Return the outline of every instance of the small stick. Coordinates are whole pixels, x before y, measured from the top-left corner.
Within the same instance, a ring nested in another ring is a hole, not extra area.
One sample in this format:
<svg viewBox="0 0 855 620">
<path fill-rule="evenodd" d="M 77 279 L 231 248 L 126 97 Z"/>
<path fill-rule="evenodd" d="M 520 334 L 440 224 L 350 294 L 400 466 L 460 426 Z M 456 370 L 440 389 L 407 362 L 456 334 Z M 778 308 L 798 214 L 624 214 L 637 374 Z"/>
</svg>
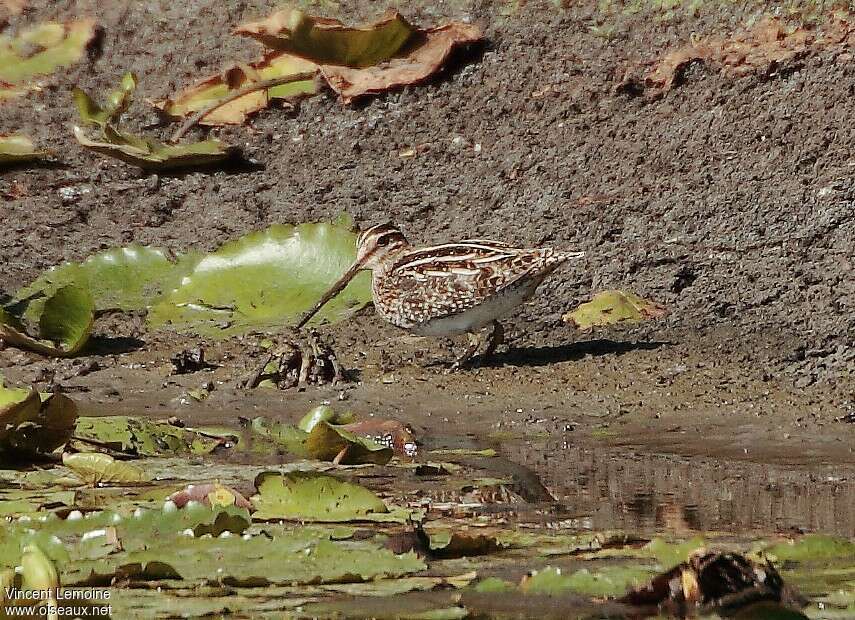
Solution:
<svg viewBox="0 0 855 620">
<path fill-rule="evenodd" d="M 263 375 L 268 364 L 274 359 L 274 355 L 268 354 L 261 365 L 250 375 L 246 378 L 242 386 L 247 389 L 253 389 L 257 387 L 260 381 L 261 376 Z"/>
<path fill-rule="evenodd" d="M 199 110 L 187 119 L 173 134 L 170 140 L 174 144 L 208 114 L 233 101 L 247 95 L 260 90 L 267 90 L 274 87 L 290 83 L 311 79 L 317 77 L 317 71 L 306 72 L 273 78 L 250 83 L 242 88 L 234 91 L 223 98 Z"/>
</svg>

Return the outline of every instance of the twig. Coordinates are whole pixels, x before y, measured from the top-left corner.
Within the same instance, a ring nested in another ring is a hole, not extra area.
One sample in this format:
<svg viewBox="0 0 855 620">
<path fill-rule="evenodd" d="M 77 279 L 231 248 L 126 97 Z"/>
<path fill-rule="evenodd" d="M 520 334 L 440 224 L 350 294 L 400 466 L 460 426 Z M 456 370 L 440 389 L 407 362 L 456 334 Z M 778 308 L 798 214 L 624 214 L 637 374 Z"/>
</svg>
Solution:
<svg viewBox="0 0 855 620">
<path fill-rule="evenodd" d="M 318 71 L 312 71 L 252 82 L 241 88 L 232 92 L 225 97 L 199 110 L 187 119 L 173 134 L 170 141 L 175 143 L 182 137 L 194 126 L 210 113 L 235 100 L 257 91 L 265 90 L 282 85 L 315 78 Z"/>
<path fill-rule="evenodd" d="M 247 389 L 253 389 L 257 387 L 260 381 L 261 376 L 263 375 L 268 364 L 274 359 L 274 355 L 268 354 L 264 359 L 263 363 L 257 367 L 258 368 L 244 380 L 243 387 Z"/>
</svg>

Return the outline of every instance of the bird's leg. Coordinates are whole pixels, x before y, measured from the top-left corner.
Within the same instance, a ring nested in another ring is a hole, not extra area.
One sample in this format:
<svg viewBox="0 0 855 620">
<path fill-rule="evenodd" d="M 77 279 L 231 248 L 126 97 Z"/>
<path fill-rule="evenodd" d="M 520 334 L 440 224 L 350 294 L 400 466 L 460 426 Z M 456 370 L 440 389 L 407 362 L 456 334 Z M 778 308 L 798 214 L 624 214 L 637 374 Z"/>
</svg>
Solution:
<svg viewBox="0 0 855 620">
<path fill-rule="evenodd" d="M 457 370 L 462 367 L 465 363 L 471 359 L 482 343 L 482 339 L 480 334 L 476 334 L 468 333 L 469 345 L 462 355 L 453 363 L 449 370 L 452 371 Z"/>
<path fill-rule="evenodd" d="M 497 348 L 504 343 L 504 329 L 500 323 L 496 320 L 492 320 L 492 329 L 488 338 L 487 346 L 483 355 L 483 359 L 486 359 L 493 355 Z"/>
</svg>

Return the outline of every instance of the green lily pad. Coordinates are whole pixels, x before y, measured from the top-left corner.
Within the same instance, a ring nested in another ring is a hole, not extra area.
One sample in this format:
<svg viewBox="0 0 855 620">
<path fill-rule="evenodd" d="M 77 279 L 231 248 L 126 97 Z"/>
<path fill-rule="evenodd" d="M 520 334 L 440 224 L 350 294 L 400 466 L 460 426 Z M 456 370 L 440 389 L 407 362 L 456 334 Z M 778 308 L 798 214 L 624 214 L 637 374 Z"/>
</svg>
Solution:
<svg viewBox="0 0 855 620">
<path fill-rule="evenodd" d="M 0 453 L 17 457 L 49 453 L 67 442 L 72 435 L 77 417 L 77 407 L 73 400 L 61 394 L 50 395 L 43 401 L 35 390 L 16 389 L 5 388 L 0 383 Z"/>
<path fill-rule="evenodd" d="M 343 481 L 330 475 L 313 472 L 295 472 L 290 473 L 264 472 L 256 477 L 255 484 L 258 494 L 250 498 L 256 508 L 253 518 L 261 520 L 286 519 L 320 522 L 374 521 L 402 521 L 402 514 L 390 511 L 382 500 L 369 490 L 354 483 Z"/>
<path fill-rule="evenodd" d="M 33 305 L 32 314 L 38 317 L 39 333 L 37 338 L 27 334 L 17 317 L 13 317 L 6 312 L 0 310 L 0 337 L 9 344 L 22 348 L 29 349 L 44 355 L 64 357 L 76 355 L 86 343 L 91 333 L 95 315 L 94 301 L 88 290 L 76 285 L 68 285 L 57 289 L 48 297 L 39 303 Z"/>
<path fill-rule="evenodd" d="M 23 135 L 17 134 L 11 135 L 0 135 L 0 167 L 7 165 L 13 165 L 38 160 L 48 155 L 46 151 L 39 150 L 35 148 L 31 139 Z"/>
<path fill-rule="evenodd" d="M 269 420 L 263 417 L 256 417 L 250 421 L 249 431 L 253 434 L 251 440 L 239 443 L 238 448 L 247 447 L 253 452 L 262 453 L 273 453 L 283 449 L 292 455 L 299 458 L 309 458 L 305 444 L 308 434 L 293 425 L 284 424 L 274 420 Z"/>
<path fill-rule="evenodd" d="M 831 560 L 849 560 L 855 562 L 855 542 L 843 538 L 819 534 L 811 534 L 795 540 L 774 545 L 765 549 L 765 552 L 780 561 L 805 562 L 823 562 Z"/>
<path fill-rule="evenodd" d="M 138 456 L 154 456 L 184 454 L 208 454 L 222 442 L 218 439 L 195 431 L 174 426 L 167 423 L 125 416 L 107 416 L 103 417 L 82 417 L 78 420 L 74 435 L 76 440 L 104 447 L 117 453 L 132 454 Z"/>
<path fill-rule="evenodd" d="M 158 328 L 168 325 L 177 330 L 194 332 L 205 336 L 224 337 L 254 329 L 278 329 L 284 324 L 294 324 L 348 268 L 355 258 L 355 236 L 343 222 L 293 225 L 275 225 L 263 231 L 254 232 L 227 244 L 199 261 L 178 287 L 153 306 L 148 317 L 150 326 Z M 348 317 L 371 300 L 370 273 L 356 277 L 342 293 L 324 307 L 316 321 L 337 321 Z"/>
<path fill-rule="evenodd" d="M 568 592 L 575 592 L 597 597 L 616 596 L 624 594 L 628 588 L 636 587 L 646 582 L 656 572 L 651 568 L 635 566 L 614 566 L 595 571 L 580 569 L 569 575 L 563 574 L 560 568 L 548 567 L 533 573 L 522 581 L 520 588 L 524 593 L 556 595 Z"/>
<path fill-rule="evenodd" d="M 414 33 L 413 27 L 404 20 L 397 11 L 390 10 L 375 23 L 357 28 L 348 27 L 336 20 L 309 16 L 296 9 L 279 10 L 262 21 L 244 24 L 236 29 L 235 33 L 257 39 L 268 48 L 288 52 L 321 64 L 344 65 L 354 67 L 368 67 L 390 59 L 403 47 Z"/>
<path fill-rule="evenodd" d="M 574 324 L 578 329 L 590 329 L 596 326 L 609 325 L 625 321 L 636 322 L 665 316 L 668 312 L 666 308 L 654 302 L 646 300 L 632 293 L 616 290 L 608 290 L 596 294 L 590 302 L 584 303 L 562 317 L 564 321 Z"/>
<path fill-rule="evenodd" d="M 343 424 L 347 424 L 355 421 L 355 417 L 351 412 L 339 413 L 327 405 L 321 405 L 309 411 L 298 423 L 298 428 L 306 433 L 310 433 L 319 422 L 324 421 L 334 425 Z"/>
<path fill-rule="evenodd" d="M 92 485 L 103 484 L 117 484 L 136 483 L 148 481 L 144 471 L 138 467 L 129 463 L 116 460 L 107 454 L 99 453 L 77 453 L 63 455 L 63 464 L 70 469 L 84 482 Z"/>
<path fill-rule="evenodd" d="M 384 465 L 390 461 L 393 455 L 393 448 L 377 443 L 370 439 L 356 435 L 340 427 L 323 420 L 314 425 L 305 442 L 305 446 L 309 456 L 315 460 L 332 461 L 343 464 L 355 464 L 372 463 L 380 465 Z"/>
<path fill-rule="evenodd" d="M 414 554 L 396 555 L 389 551 L 369 544 L 325 540 L 298 531 L 270 539 L 265 536 L 255 536 L 245 540 L 239 537 L 215 538 L 201 538 L 182 537 L 166 541 L 154 541 L 147 549 L 119 554 L 91 562 L 82 562 L 76 569 L 77 575 L 88 575 L 88 581 L 102 582 L 113 576 L 134 581 L 157 579 L 178 579 L 191 582 L 213 581 L 233 586 L 257 587 L 275 584 L 317 584 L 362 581 L 401 576 L 425 569 L 425 564 Z"/>
<path fill-rule="evenodd" d="M 0 101 L 8 96 L 25 93 L 29 83 L 37 76 L 50 74 L 60 68 L 72 65 L 82 58 L 86 48 L 95 35 L 96 26 L 94 20 L 86 19 L 63 24 L 51 22 L 39 24 L 29 29 L 22 30 L 17 37 L 0 36 Z M 3 87 L 3 82 L 13 86 Z M 13 85 L 24 85 L 17 88 Z"/>
<path fill-rule="evenodd" d="M 47 270 L 31 284 L 17 292 L 15 299 L 19 301 L 50 293 L 63 286 L 74 284 L 91 291 L 96 311 L 113 310 L 133 311 L 146 308 L 156 297 L 178 285 L 182 276 L 190 270 L 198 259 L 197 253 L 185 254 L 175 261 L 170 260 L 167 251 L 157 248 L 133 244 L 128 246 L 110 249 L 91 255 L 80 263 L 65 263 Z"/>
</svg>

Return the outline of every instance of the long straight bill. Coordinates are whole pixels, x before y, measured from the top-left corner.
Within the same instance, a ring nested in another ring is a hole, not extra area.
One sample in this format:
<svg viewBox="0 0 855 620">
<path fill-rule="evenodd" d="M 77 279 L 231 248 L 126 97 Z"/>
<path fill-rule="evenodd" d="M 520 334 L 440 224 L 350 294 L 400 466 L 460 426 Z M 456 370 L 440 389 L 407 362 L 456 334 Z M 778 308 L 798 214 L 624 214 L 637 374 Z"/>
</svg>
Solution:
<svg viewBox="0 0 855 620">
<path fill-rule="evenodd" d="M 303 327 L 324 305 L 345 288 L 348 284 L 362 268 L 362 263 L 356 261 L 348 270 L 320 299 L 300 320 L 296 326 L 298 329 Z"/>
</svg>

